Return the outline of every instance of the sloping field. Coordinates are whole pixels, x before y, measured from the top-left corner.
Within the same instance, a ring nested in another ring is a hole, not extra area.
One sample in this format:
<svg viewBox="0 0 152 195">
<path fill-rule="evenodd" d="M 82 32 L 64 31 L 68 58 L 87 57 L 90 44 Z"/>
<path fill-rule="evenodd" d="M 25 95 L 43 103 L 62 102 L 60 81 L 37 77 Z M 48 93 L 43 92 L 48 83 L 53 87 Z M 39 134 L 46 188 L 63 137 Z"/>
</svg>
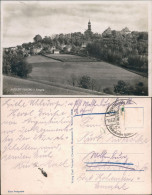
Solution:
<svg viewBox="0 0 152 195">
<path fill-rule="evenodd" d="M 58 62 L 56 60 L 42 56 L 38 55 L 34 56 L 31 56 L 26 58 L 27 62 L 30 63 L 37 63 L 50 62 Z"/>
<path fill-rule="evenodd" d="M 87 62 L 96 61 L 91 58 L 87 57 L 83 57 L 74 55 L 66 54 L 45 54 L 46 57 L 61 61 L 62 62 Z"/>
<path fill-rule="evenodd" d="M 86 75 L 90 76 L 93 80 L 94 78 L 96 82 L 96 91 L 101 91 L 101 93 L 104 88 L 109 88 L 113 89 L 114 85 L 120 80 L 123 80 L 133 85 L 137 82 L 142 82 L 147 86 L 148 79 L 119 67 L 110 64 L 105 62 L 61 62 L 59 61 L 51 62 L 46 61 L 40 63 L 40 57 L 42 61 L 45 60 L 45 56 L 32 56 L 31 59 L 27 59 L 32 61 L 33 69 L 32 73 L 29 75 L 30 79 L 33 79 L 37 81 L 44 81 L 57 83 L 65 85 L 72 85 L 72 81 L 74 76 L 78 81 L 81 76 Z M 36 57 L 38 57 L 38 60 L 36 64 L 36 61 Z M 47 61 L 49 58 L 46 57 Z"/>
<path fill-rule="evenodd" d="M 50 58 L 43 56 L 38 55 L 36 56 L 31 56 L 26 59 L 28 63 L 32 64 L 33 68 L 32 72 L 30 74 L 28 79 L 22 79 L 6 76 L 4 76 L 3 82 L 4 90 L 4 94 L 15 94 L 22 95 L 26 94 L 33 95 L 92 95 L 104 95 L 103 89 L 108 88 L 113 91 L 115 85 L 120 79 L 133 85 L 138 82 L 143 82 L 147 86 L 148 79 L 139 75 L 116 66 L 110 64 L 105 62 L 84 62 L 86 61 L 78 62 L 63 62 Z M 81 77 L 85 75 L 90 76 L 90 78 L 95 80 L 95 84 L 93 87 L 93 91 L 80 88 L 75 85 L 73 88 L 73 82 L 79 83 Z M 65 59 L 69 57 L 74 58 L 76 57 L 74 56 L 65 55 Z M 58 57 L 61 55 L 56 55 L 54 56 Z"/>
<path fill-rule="evenodd" d="M 69 86 L 56 85 L 52 83 L 54 85 L 51 85 L 51 83 L 39 81 L 41 82 L 39 82 L 31 80 L 16 78 L 15 77 L 3 76 L 3 86 L 4 86 L 3 90 L 3 94 L 6 95 L 87 95 L 92 94 L 97 95 L 101 95 L 103 94 L 92 92 L 94 91 L 77 88 L 76 88 Z"/>
</svg>

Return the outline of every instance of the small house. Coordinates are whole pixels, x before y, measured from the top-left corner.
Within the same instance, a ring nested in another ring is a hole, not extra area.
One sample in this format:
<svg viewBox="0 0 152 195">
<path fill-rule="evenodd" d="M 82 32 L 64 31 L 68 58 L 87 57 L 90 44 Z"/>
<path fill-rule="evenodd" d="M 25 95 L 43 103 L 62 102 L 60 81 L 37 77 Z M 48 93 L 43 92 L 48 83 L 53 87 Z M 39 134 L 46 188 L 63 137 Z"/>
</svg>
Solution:
<svg viewBox="0 0 152 195">
<path fill-rule="evenodd" d="M 56 50 L 56 48 L 57 47 L 53 46 L 49 48 L 49 51 L 52 53 L 54 53 L 54 50 Z"/>
<path fill-rule="evenodd" d="M 61 52 L 57 49 L 54 49 L 53 53 L 55 54 L 59 54 Z"/>
<path fill-rule="evenodd" d="M 33 54 L 39 54 L 37 53 L 41 52 L 42 48 L 35 47 L 33 48 L 32 49 Z"/>
<path fill-rule="evenodd" d="M 87 45 L 86 42 L 83 42 L 81 46 L 82 48 L 86 48 Z"/>
</svg>

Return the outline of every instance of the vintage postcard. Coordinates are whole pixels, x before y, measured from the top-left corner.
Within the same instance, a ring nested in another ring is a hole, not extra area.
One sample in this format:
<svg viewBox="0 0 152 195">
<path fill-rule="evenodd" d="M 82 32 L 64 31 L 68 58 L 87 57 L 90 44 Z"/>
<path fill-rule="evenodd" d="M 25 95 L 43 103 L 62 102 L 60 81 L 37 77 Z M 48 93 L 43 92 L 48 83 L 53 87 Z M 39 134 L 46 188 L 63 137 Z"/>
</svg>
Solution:
<svg viewBox="0 0 152 195">
<path fill-rule="evenodd" d="M 1 194 L 5 195 L 60 194 L 113 194 L 117 195 L 124 194 L 138 194 L 142 195 L 151 194 L 151 100 L 152 92 L 151 87 L 152 79 L 151 75 L 152 69 L 152 1 L 42 1 L 16 1 L 1 1 L 1 79 L 0 83 L 1 109 Z"/>
<path fill-rule="evenodd" d="M 117 194 L 151 194 L 151 98 L 60 98 L 2 98 L 1 103 L 2 112 L 1 147 L 1 169 L 2 175 L 1 194 L 7 194 Z"/>
<path fill-rule="evenodd" d="M 46 96 L 68 96 L 70 95 L 81 96 L 150 96 L 151 92 L 151 25 L 151 1 L 1 1 L 1 38 L 2 42 L 1 46 L 2 86 L 2 96 L 18 96 L 16 95 L 29 96 L 37 95 Z"/>
</svg>

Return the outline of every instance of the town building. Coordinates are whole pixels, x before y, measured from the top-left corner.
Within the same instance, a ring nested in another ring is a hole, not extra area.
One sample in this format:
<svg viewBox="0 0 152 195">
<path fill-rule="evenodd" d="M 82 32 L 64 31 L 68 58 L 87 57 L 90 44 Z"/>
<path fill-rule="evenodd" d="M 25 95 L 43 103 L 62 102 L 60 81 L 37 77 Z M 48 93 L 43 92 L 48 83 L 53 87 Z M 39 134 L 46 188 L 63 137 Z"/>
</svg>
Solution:
<svg viewBox="0 0 152 195">
<path fill-rule="evenodd" d="M 127 28 L 129 27 L 125 27 L 125 28 L 121 30 L 121 34 L 128 34 L 132 32 Z"/>
<path fill-rule="evenodd" d="M 59 54 L 61 52 L 57 49 L 54 49 L 53 53 L 55 54 Z"/>
<path fill-rule="evenodd" d="M 91 23 L 89 19 L 88 25 L 88 29 L 84 32 L 85 38 L 85 39 L 90 40 L 91 40 L 93 33 L 91 29 Z"/>
</svg>

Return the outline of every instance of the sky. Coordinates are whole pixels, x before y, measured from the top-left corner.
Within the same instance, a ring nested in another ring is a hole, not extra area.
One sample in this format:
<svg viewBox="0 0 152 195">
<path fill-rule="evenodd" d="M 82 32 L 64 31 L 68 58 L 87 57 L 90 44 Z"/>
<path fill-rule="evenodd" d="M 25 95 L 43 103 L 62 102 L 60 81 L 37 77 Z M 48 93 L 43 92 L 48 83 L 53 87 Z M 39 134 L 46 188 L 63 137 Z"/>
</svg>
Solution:
<svg viewBox="0 0 152 195">
<path fill-rule="evenodd" d="M 115 2 L 109 1 L 106 2 L 102 1 L 89 1 L 85 2 L 81 1 L 63 1 L 59 2 L 47 1 L 9 1 L 2 1 L 2 13 L 2 47 L 9 47 L 19 45 L 23 43 L 32 42 L 35 35 L 39 34 L 43 37 L 48 36 L 55 34 L 77 32 L 84 32 L 87 28 L 88 22 L 90 18 L 93 33 L 94 32 L 101 33 L 107 28 L 110 27 L 114 30 L 120 30 L 126 26 L 132 31 L 148 31 L 148 2 L 134 1 L 135 2 L 130 1 L 126 2 L 114 1 Z"/>
</svg>

